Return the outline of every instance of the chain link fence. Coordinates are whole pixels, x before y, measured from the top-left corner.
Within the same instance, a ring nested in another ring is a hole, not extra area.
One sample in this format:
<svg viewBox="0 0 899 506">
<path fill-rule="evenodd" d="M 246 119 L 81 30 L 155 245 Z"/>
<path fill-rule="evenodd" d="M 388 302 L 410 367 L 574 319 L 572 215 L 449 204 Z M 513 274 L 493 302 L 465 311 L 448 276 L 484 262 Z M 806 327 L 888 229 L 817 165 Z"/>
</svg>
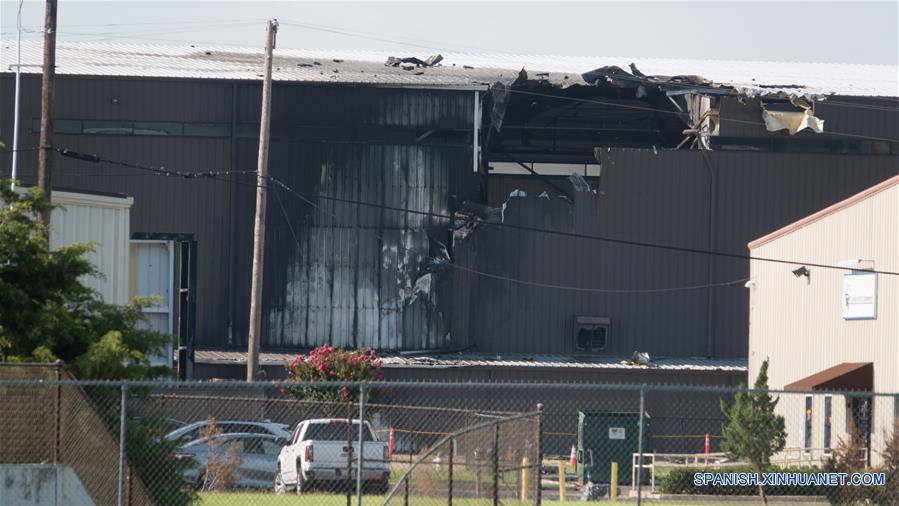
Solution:
<svg viewBox="0 0 899 506">
<path fill-rule="evenodd" d="M 646 385 L 377 382 L 362 384 L 191 382 L 172 383 L 75 381 L 54 367 L 0 366 L 0 391 L 5 405 L 0 417 L 0 455 L 6 496 L 32 486 L 31 497 L 40 497 L 38 472 L 52 470 L 48 483 L 67 477 L 71 504 L 122 505 L 161 504 L 258 505 L 559 504 L 593 501 L 672 503 L 709 502 L 716 504 L 759 500 L 757 482 L 745 481 L 758 473 L 769 502 L 897 503 L 899 440 L 895 438 L 896 396 L 855 392 L 769 392 L 784 423 L 783 444 L 760 470 L 747 460 L 727 455 L 724 432 L 729 423 L 724 411 L 745 389 Z M 843 484 L 827 482 L 828 473 L 846 473 Z"/>
</svg>

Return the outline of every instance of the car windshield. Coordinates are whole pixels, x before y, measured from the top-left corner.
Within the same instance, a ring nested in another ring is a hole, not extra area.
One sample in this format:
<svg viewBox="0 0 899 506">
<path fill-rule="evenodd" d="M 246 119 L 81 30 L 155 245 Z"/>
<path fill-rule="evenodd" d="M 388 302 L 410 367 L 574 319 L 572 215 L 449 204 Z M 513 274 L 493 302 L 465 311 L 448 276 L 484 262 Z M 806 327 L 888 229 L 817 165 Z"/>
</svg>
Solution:
<svg viewBox="0 0 899 506">
<path fill-rule="evenodd" d="M 322 441 L 347 441 L 349 436 L 347 432 L 347 422 L 329 422 L 327 423 L 314 423 L 309 425 L 304 437 L 305 440 Z M 363 433 L 364 441 L 373 441 L 373 437 L 367 425 Z M 353 423 L 352 437 L 355 442 L 358 438 L 359 423 Z"/>
<path fill-rule="evenodd" d="M 217 425 L 222 433 L 237 433 L 260 434 L 268 434 L 281 435 L 276 433 L 267 425 L 257 424 L 246 422 L 222 422 Z M 203 431 L 208 425 L 204 423 L 203 425 L 194 428 L 178 437 L 178 441 L 183 442 L 188 442 L 203 438 Z"/>
</svg>

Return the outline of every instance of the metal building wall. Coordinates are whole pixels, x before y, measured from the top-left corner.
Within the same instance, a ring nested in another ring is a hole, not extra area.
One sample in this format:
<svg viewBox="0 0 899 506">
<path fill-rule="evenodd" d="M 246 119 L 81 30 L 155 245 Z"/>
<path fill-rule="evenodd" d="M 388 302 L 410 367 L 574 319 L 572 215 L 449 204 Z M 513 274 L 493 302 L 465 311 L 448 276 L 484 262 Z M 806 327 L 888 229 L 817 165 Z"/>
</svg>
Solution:
<svg viewBox="0 0 899 506">
<path fill-rule="evenodd" d="M 276 84 L 273 96 L 273 138 L 269 171 L 300 192 L 361 200 L 446 214 L 452 199 L 475 199 L 479 190 L 479 176 L 471 172 L 471 139 L 474 91 L 394 89 Z M 350 206 L 327 206 L 338 218 L 329 218 L 287 192 L 273 192 L 269 200 L 266 268 L 265 311 L 274 311 L 265 327 L 275 329 L 275 337 L 264 340 L 264 346 L 301 346 L 314 342 L 298 329 L 297 314 L 308 309 L 316 315 L 308 337 L 321 342 L 413 348 L 443 346 L 445 337 L 435 305 L 410 301 L 410 280 L 414 287 L 417 261 L 430 253 L 426 231 L 439 240 L 446 239 L 446 223 L 423 221 L 412 214 L 384 214 Z M 246 338 L 255 183 L 250 176 L 228 176 L 221 179 L 187 179 L 162 176 L 110 164 L 92 164 L 56 156 L 53 186 L 125 194 L 135 198 L 131 214 L 131 233 L 193 234 L 198 243 L 197 333 L 196 347 L 244 347 Z M 56 135 L 55 145 L 118 160 L 188 172 L 256 169 L 257 142 L 251 138 L 237 138 L 236 132 L 259 123 L 259 83 L 58 76 L 55 116 L 64 118 L 231 123 L 232 138 L 97 135 Z M 40 116 L 39 76 L 23 76 L 20 147 L 36 147 L 39 135 L 31 132 L 31 119 Z M 35 184 L 37 152 L 22 152 L 19 177 L 27 184 Z M 0 77 L 0 100 L 6 109 L 13 101 L 14 79 L 9 73 Z M 315 285 L 303 285 L 305 260 L 318 267 Z M 12 138 L 12 114 L 0 116 L 0 138 Z M 296 296 L 314 287 L 318 299 L 305 303 Z M 10 156 L 0 157 L 0 174 L 9 176 Z M 416 143 L 416 138 L 430 130 L 439 130 L 427 143 Z M 403 300 L 408 306 L 393 307 L 393 317 L 381 314 Z M 370 228 L 374 233 L 356 233 L 355 225 Z M 323 163 L 332 168 L 323 180 Z M 315 248 L 316 256 L 297 254 Z M 384 235 L 388 248 L 376 243 Z M 329 248 L 346 254 L 334 256 Z M 320 206 L 330 201 L 313 199 Z"/>
<path fill-rule="evenodd" d="M 751 261 L 751 273 L 754 284 L 750 292 L 750 377 L 756 375 L 762 361 L 769 359 L 769 385 L 776 389 L 844 362 L 873 362 L 874 392 L 892 393 L 899 389 L 899 372 L 896 367 L 899 344 L 899 277 L 879 274 L 876 279 L 876 320 L 843 320 L 842 315 L 843 276 L 847 271 L 810 267 L 810 278 L 798 278 L 790 272 L 797 266 Z M 813 263 L 836 265 L 847 259 L 874 260 L 861 266 L 896 273 L 899 269 L 899 186 L 894 186 L 794 231 L 753 248 L 752 255 L 777 258 L 801 258 Z M 895 416 L 894 400 L 880 397 L 874 399 L 871 436 L 875 464 L 893 428 Z M 834 440 L 845 438 L 848 427 L 840 416 L 849 400 L 835 395 Z M 789 423 L 798 426 L 804 415 L 796 407 L 778 406 Z M 788 441 L 788 446 L 799 446 L 801 434 L 795 434 Z M 817 398 L 812 412 L 823 413 L 822 402 Z M 816 440 L 814 447 L 822 447 Z"/>
<path fill-rule="evenodd" d="M 797 133 L 795 139 L 820 140 L 824 139 L 851 142 L 865 141 L 873 144 L 868 152 L 875 153 L 890 153 L 890 146 L 888 142 L 880 142 L 855 136 L 864 136 L 888 139 L 899 139 L 899 113 L 894 99 L 885 98 L 833 96 L 815 103 L 814 115 L 824 121 L 824 131 L 821 135 L 809 131 Z M 765 127 L 761 106 L 761 99 L 739 99 L 727 97 L 720 101 L 720 136 L 731 137 L 774 139 L 784 139 L 784 132 L 768 132 Z M 897 148 L 893 147 L 893 153 L 897 153 Z"/>
<path fill-rule="evenodd" d="M 794 276 L 791 271 L 802 264 L 790 265 L 751 261 L 751 273 L 754 285 L 751 290 L 750 375 L 756 374 L 764 357 L 770 357 L 769 381 L 772 388 L 778 388 L 843 362 L 874 362 L 874 391 L 891 392 L 899 391 L 899 373 L 895 365 L 899 346 L 899 276 L 877 275 L 877 318 L 870 320 L 843 320 L 842 315 L 843 276 L 848 271 L 810 267 L 810 279 Z M 751 249 L 754 256 L 776 258 L 800 258 L 812 263 L 835 265 L 848 259 L 869 260 L 862 267 L 899 273 L 899 184 L 787 234 Z"/>
<path fill-rule="evenodd" d="M 474 92 L 427 90 L 381 90 L 361 88 L 297 88 L 273 97 L 273 137 L 269 172 L 302 196 L 274 187 L 269 195 L 265 269 L 263 343 L 267 348 L 303 348 L 323 344 L 396 350 L 445 348 L 454 344 L 448 323 L 451 301 L 440 289 L 446 276 L 437 274 L 422 279 L 424 259 L 438 252 L 448 237 L 448 220 L 415 213 L 451 214 L 452 202 L 473 199 L 478 196 L 480 176 L 472 172 L 470 137 L 454 142 L 416 142 L 416 137 L 430 130 L 471 133 Z M 250 122 L 258 118 L 258 89 L 241 85 L 239 122 Z M 244 342 L 248 290 L 235 293 L 235 345 Z M 238 246 L 235 273 L 237 286 L 249 285 L 250 243 Z M 257 143 L 250 139 L 238 142 L 238 165 L 255 166 Z M 251 208 L 254 198 L 251 188 L 239 187 L 238 208 Z M 241 212 L 237 228 L 252 231 L 252 213 Z M 389 206 L 414 212 L 391 211 L 372 206 Z M 374 204 L 366 206 L 339 200 Z"/>
<path fill-rule="evenodd" d="M 197 345 L 220 346 L 226 343 L 228 320 L 228 243 L 235 239 L 228 222 L 231 193 L 229 183 L 211 179 L 193 180 L 157 176 L 151 173 L 108 164 L 93 164 L 56 156 L 53 178 L 53 187 L 122 194 L 135 198 L 130 215 L 130 233 L 172 233 L 193 234 L 198 243 Z M 230 83 L 213 82 L 58 76 L 55 103 L 57 118 L 111 119 L 161 121 L 228 122 L 232 108 Z M 107 158 L 189 172 L 231 169 L 229 139 L 149 136 L 73 135 L 56 134 L 55 146 L 82 152 L 99 154 Z M 31 132 L 31 121 L 40 115 L 40 76 L 22 75 L 20 148 L 32 148 L 38 145 L 38 134 Z M 19 153 L 20 178 L 26 184 L 36 183 L 37 152 Z M 8 73 L 0 77 L 0 101 L 5 112 L 13 97 L 14 79 Z M 12 114 L 3 114 L 0 118 L 0 137 L 12 140 Z M 7 178 L 10 172 L 10 156 L 2 156 L 0 160 L 0 172 Z"/>
<path fill-rule="evenodd" d="M 614 149 L 599 151 L 603 171 L 594 204 L 581 216 L 584 198 L 579 198 L 570 217 L 555 207 L 568 205 L 542 200 L 538 214 L 520 215 L 518 210 L 535 204 L 528 199 L 510 199 L 505 220 L 540 228 L 553 228 L 626 240 L 745 254 L 747 242 L 899 173 L 899 158 L 888 156 L 821 155 L 718 151 L 708 153 L 715 179 L 711 188 L 710 171 L 700 152 Z M 611 332 L 606 354 L 629 354 L 635 350 L 650 352 L 650 356 L 697 356 L 742 357 L 747 355 L 748 321 L 748 294 L 741 281 L 731 286 L 665 293 L 592 293 L 531 286 L 464 273 L 473 285 L 468 340 L 484 352 L 572 353 L 576 316 L 611 317 Z M 487 273 L 551 285 L 618 290 L 699 286 L 749 278 L 748 261 L 564 237 L 486 226 L 455 245 L 458 260 Z M 578 225 L 573 215 L 584 217 Z"/>
</svg>

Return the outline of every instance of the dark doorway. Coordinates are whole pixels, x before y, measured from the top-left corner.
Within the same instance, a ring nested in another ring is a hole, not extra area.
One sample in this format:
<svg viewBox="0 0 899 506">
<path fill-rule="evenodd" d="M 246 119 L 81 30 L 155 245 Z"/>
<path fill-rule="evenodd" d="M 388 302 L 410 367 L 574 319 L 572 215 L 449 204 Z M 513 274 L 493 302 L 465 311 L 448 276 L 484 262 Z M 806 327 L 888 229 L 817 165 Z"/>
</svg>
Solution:
<svg viewBox="0 0 899 506">
<path fill-rule="evenodd" d="M 866 449 L 866 464 L 870 467 L 871 461 L 871 429 L 872 409 L 873 399 L 870 397 L 852 397 L 851 402 L 851 421 L 857 437 L 859 438 L 859 444 Z"/>
</svg>

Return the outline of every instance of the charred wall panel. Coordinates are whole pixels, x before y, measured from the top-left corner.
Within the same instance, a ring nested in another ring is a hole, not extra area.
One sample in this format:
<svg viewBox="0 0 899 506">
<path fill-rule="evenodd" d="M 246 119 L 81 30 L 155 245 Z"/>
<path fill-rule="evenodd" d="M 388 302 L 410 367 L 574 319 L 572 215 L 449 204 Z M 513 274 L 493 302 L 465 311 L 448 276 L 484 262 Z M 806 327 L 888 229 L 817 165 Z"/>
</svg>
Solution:
<svg viewBox="0 0 899 506">
<path fill-rule="evenodd" d="M 470 169 L 470 150 L 466 146 L 446 147 L 346 144 L 293 144 L 295 163 L 280 166 L 272 173 L 294 188 L 306 188 L 308 202 L 275 188 L 275 202 L 269 206 L 268 250 L 271 254 L 266 259 L 266 284 L 267 345 L 274 347 L 309 347 L 324 343 L 345 347 L 363 346 L 384 349 L 432 349 L 446 347 L 449 325 L 438 305 L 435 276 L 421 278 L 424 261 L 431 255 L 432 237 L 444 241 L 449 220 L 425 214 L 393 211 L 357 204 L 361 202 L 445 216 L 449 214 L 450 172 Z M 354 202 L 330 200 L 316 195 Z"/>
<path fill-rule="evenodd" d="M 547 285 L 562 285 L 579 290 L 519 283 L 481 275 L 477 281 L 469 339 L 482 352 L 573 353 L 576 316 L 610 317 L 611 331 L 605 354 L 629 354 L 637 349 L 653 356 L 696 356 L 741 357 L 747 354 L 748 296 L 741 280 L 748 276 L 748 261 L 703 255 L 487 226 L 476 231 L 467 238 L 455 242 L 456 259 L 487 274 Z M 716 184 L 710 179 L 710 170 L 699 151 L 601 150 L 602 176 L 596 196 L 578 192 L 574 208 L 559 200 L 511 198 L 506 205 L 506 222 L 624 240 L 747 254 L 747 242 L 812 213 L 896 174 L 897 157 L 729 152 L 709 152 Z M 613 292 L 689 287 L 734 281 L 731 286 L 648 293 Z M 715 206 L 710 215 L 710 191 L 713 187 Z M 599 293 L 585 289 L 606 289 L 613 293 Z"/>
</svg>

